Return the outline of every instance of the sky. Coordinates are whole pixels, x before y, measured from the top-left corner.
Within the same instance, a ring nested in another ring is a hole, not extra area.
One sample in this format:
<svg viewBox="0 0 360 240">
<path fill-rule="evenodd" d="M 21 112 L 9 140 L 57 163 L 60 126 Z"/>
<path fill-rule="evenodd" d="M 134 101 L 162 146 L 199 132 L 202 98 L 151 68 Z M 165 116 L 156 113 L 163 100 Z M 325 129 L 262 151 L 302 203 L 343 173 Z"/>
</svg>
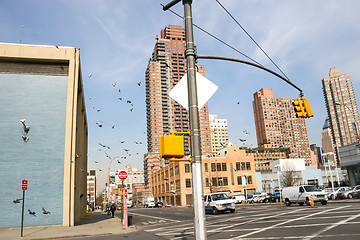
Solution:
<svg viewBox="0 0 360 240">
<path fill-rule="evenodd" d="M 80 56 L 88 125 L 88 169 L 97 169 L 98 189 L 104 188 L 104 183 L 108 170 L 123 169 L 126 164 L 143 171 L 143 157 L 147 150 L 145 97 L 145 71 L 153 50 L 156 36 L 160 36 L 160 30 L 169 25 L 184 25 L 182 19 L 169 11 L 163 11 L 161 4 L 165 5 L 171 0 L 51 0 L 0 0 L 0 42 L 73 47 L 80 48 Z M 307 119 L 310 144 L 321 146 L 321 132 L 326 116 L 326 108 L 322 90 L 321 79 L 328 76 L 331 67 L 335 67 L 342 73 L 349 73 L 354 89 L 356 98 L 359 99 L 360 83 L 360 22 L 357 17 L 360 10 L 360 1 L 354 0 L 335 1 L 329 0 L 266 0 L 219 0 L 222 4 L 265 51 L 295 85 L 301 88 L 310 102 L 315 117 Z M 205 65 L 206 77 L 219 87 L 209 101 L 209 113 L 228 120 L 229 141 L 235 145 L 241 146 L 239 138 L 245 139 L 248 146 L 257 147 L 255 126 L 252 106 L 253 94 L 262 88 L 273 88 L 274 97 L 285 97 L 296 98 L 300 96 L 297 90 L 280 79 L 260 69 L 237 63 L 214 60 L 199 59 L 197 63 Z M 192 5 L 193 15 L 193 23 L 275 72 L 280 73 L 248 36 L 221 7 L 216 0 L 194 0 Z M 198 29 L 194 27 L 194 39 L 198 54 L 223 56 L 247 60 L 244 56 L 226 46 Z M 183 5 L 179 3 L 171 9 L 183 16 Z M 106 154 L 113 158 L 120 156 L 121 163 L 110 161 Z"/>
</svg>

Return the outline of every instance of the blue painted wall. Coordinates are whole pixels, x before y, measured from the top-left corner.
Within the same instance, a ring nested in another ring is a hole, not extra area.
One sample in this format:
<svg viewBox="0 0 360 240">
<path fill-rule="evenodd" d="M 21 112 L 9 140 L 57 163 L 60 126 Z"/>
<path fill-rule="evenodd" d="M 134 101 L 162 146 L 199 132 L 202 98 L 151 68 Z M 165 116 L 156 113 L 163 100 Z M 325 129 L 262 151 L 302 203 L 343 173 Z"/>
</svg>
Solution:
<svg viewBox="0 0 360 240">
<path fill-rule="evenodd" d="M 13 203 L 14 199 L 22 198 L 21 184 L 23 179 L 28 180 L 28 189 L 25 196 L 25 209 L 24 226 L 30 226 L 62 224 L 63 204 L 63 190 L 64 156 L 67 85 L 68 80 L 67 76 L 50 76 L 7 74 L 0 74 L 0 209 L 1 213 L 0 228 L 9 227 L 18 227 L 21 223 L 21 203 Z M 30 126 L 30 130 L 27 135 L 30 141 L 24 142 L 22 138 L 23 130 L 21 119 L 26 119 L 26 124 Z M 46 215 L 42 213 L 42 207 L 52 213 Z M 36 217 L 28 214 L 28 209 L 36 212 Z"/>
</svg>

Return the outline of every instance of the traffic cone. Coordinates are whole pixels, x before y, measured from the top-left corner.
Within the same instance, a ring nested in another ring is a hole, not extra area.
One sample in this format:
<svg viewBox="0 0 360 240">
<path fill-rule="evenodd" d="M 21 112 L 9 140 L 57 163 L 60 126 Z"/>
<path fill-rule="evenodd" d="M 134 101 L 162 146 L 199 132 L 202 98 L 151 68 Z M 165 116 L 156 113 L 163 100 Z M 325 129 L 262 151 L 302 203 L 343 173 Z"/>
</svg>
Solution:
<svg viewBox="0 0 360 240">
<path fill-rule="evenodd" d="M 243 199 L 242 204 L 243 209 L 245 206 L 245 201 Z"/>
</svg>

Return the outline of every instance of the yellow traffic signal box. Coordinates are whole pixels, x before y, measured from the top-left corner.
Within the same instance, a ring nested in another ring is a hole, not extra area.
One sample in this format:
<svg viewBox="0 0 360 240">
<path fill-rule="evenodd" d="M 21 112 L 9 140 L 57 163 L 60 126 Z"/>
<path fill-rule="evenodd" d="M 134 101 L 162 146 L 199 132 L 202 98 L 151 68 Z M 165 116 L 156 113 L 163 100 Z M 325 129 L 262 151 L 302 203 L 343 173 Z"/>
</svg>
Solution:
<svg viewBox="0 0 360 240">
<path fill-rule="evenodd" d="M 312 117 L 314 116 L 308 100 L 306 99 L 308 98 L 302 98 L 303 102 L 303 105 L 305 109 L 306 115 L 307 118 Z"/>
<path fill-rule="evenodd" d="M 296 117 L 301 118 L 305 118 L 306 116 L 305 110 L 303 106 L 302 99 L 298 98 L 297 100 L 293 102 L 294 108 L 295 108 L 296 116 Z"/>
<path fill-rule="evenodd" d="M 168 158 L 169 157 L 183 157 L 184 155 L 184 138 L 183 136 L 175 135 L 164 135 L 160 137 L 160 157 Z"/>
</svg>

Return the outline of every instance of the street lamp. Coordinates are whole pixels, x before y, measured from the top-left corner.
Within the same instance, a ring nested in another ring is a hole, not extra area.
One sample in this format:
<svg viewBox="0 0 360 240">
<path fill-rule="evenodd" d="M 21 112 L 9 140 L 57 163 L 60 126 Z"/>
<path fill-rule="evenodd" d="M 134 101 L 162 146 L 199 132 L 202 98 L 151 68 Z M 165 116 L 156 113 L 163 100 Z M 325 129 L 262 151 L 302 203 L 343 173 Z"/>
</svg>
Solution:
<svg viewBox="0 0 360 240">
<path fill-rule="evenodd" d="M 107 202 L 109 202 L 109 197 L 110 193 L 109 195 L 110 185 L 110 166 L 113 160 L 114 160 L 120 157 L 121 156 L 117 156 L 113 158 L 111 158 L 105 151 L 106 157 L 108 157 L 110 160 L 108 169 L 107 184 L 108 185 L 106 190 L 107 192 Z"/>
<path fill-rule="evenodd" d="M 325 157 L 327 161 L 326 160 L 328 167 L 329 165 L 329 171 L 332 187 L 333 196 L 335 199 L 334 191 L 335 193 L 334 189 L 334 185 L 332 175 L 332 173 L 329 162 L 328 155 L 334 155 L 334 153 L 332 152 L 327 152 L 329 153 L 324 153 L 321 155 Z M 326 163 L 325 165 L 325 171 L 326 169 Z"/>
<path fill-rule="evenodd" d="M 280 198 L 280 202 L 282 201 L 282 197 L 281 184 L 280 177 L 281 165 L 279 164 L 274 166 L 276 169 L 277 167 L 278 182 L 279 186 Z"/>
</svg>

